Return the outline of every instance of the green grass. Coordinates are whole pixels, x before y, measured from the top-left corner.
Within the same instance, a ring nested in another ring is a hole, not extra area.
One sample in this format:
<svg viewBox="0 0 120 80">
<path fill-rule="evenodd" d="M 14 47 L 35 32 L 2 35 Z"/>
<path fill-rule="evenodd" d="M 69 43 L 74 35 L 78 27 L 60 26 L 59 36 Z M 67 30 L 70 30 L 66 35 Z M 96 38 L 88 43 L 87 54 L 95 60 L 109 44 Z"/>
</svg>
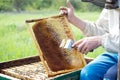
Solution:
<svg viewBox="0 0 120 80">
<path fill-rule="evenodd" d="M 56 15 L 59 13 L 56 11 L 50 11 L 52 12 L 48 12 L 32 13 L 0 13 L 0 62 L 6 61 L 14 59 L 21 58 L 29 56 L 37 55 L 38 53 L 36 49 L 36 47 L 35 47 L 28 30 L 27 31 L 27 27 L 25 23 L 25 20 L 30 19 L 34 19 L 46 17 Z M 81 13 L 83 12 L 77 12 L 76 15 L 77 15 L 83 19 L 94 21 L 98 18 L 99 14 L 99 12 L 92 12 L 94 13 L 87 12 Z M 72 29 L 74 33 L 77 40 L 78 40 L 84 37 L 84 36 L 79 29 L 78 29 L 73 26 L 72 25 Z M 99 48 L 92 53 L 91 53 L 86 56 L 95 57 L 100 54 L 100 53 L 104 51 L 103 48 L 99 47 L 101 48 Z"/>
</svg>

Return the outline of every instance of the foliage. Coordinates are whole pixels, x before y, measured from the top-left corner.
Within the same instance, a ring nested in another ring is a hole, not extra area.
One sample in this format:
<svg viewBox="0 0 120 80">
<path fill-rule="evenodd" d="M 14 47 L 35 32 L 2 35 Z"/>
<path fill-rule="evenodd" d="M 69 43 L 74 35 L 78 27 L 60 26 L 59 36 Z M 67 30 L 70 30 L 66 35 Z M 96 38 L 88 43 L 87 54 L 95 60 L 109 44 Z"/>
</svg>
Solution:
<svg viewBox="0 0 120 80">
<path fill-rule="evenodd" d="M 0 0 L 0 12 L 11 11 L 15 11 L 19 12 L 24 11 L 28 11 L 41 10 L 45 9 L 49 10 L 47 9 L 52 10 L 58 10 L 60 6 L 65 6 L 66 4 L 66 0 Z M 76 10 L 87 11 L 94 11 L 92 10 L 97 11 L 101 10 L 101 8 L 89 3 L 84 3 L 80 1 L 82 0 L 70 0 L 73 5 L 74 6 Z"/>
<path fill-rule="evenodd" d="M 0 11 L 12 11 L 12 6 L 13 8 L 12 4 L 13 6 L 13 1 L 11 0 L 0 0 Z"/>
<path fill-rule="evenodd" d="M 32 14 L 34 13 L 22 13 L 18 14 L 14 13 L 0 13 L 0 62 L 2 61 L 6 61 L 14 59 L 21 58 L 29 56 L 37 55 L 38 53 L 31 38 L 30 34 L 27 29 L 27 27 L 25 23 L 25 20 L 30 19 L 36 19 L 40 18 L 47 17 L 54 15 L 56 15 L 59 13 L 56 11 L 52 11 L 54 12 L 48 11 L 46 14 L 46 10 L 45 12 L 36 13 Z M 99 14 L 99 12 L 83 12 L 85 13 L 81 12 L 76 12 L 76 16 L 77 15 L 82 19 L 91 20 L 89 21 L 94 21 L 98 18 Z M 74 33 L 77 40 L 82 38 L 84 37 L 80 30 L 75 27 L 72 24 L 71 27 Z M 101 49 L 103 48 L 98 48 L 98 49 L 93 52 L 94 53 L 87 55 L 91 57 L 95 57 L 105 50 Z M 5 18 L 6 17 L 8 18 Z"/>
</svg>

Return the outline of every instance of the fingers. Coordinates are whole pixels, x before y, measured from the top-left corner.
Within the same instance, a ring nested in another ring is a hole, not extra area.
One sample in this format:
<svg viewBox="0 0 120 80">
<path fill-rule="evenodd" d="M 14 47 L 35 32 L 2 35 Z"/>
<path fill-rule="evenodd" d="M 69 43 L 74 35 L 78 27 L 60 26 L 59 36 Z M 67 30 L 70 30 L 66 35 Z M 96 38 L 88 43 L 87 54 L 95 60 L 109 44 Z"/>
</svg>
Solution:
<svg viewBox="0 0 120 80">
<path fill-rule="evenodd" d="M 71 17 L 69 16 L 73 15 L 74 9 L 72 5 L 69 0 L 67 0 L 67 6 L 69 7 L 60 7 L 60 14 L 64 14 L 68 16 L 66 17 Z"/>
<path fill-rule="evenodd" d="M 84 54 L 86 54 L 90 51 L 89 50 L 86 44 L 85 43 L 83 47 L 82 45 L 82 48 L 80 52 Z"/>
<path fill-rule="evenodd" d="M 82 53 L 85 54 L 87 54 L 89 51 L 88 47 L 86 46 L 85 42 L 83 42 L 78 46 L 77 50 Z"/>
<path fill-rule="evenodd" d="M 72 47 L 76 49 L 80 52 L 84 54 L 86 54 L 90 51 L 89 50 L 87 46 L 88 46 L 86 43 L 86 39 L 82 39 L 78 41 L 73 44 Z"/>
<path fill-rule="evenodd" d="M 67 7 L 60 7 L 60 14 L 64 14 L 67 15 L 68 13 Z"/>
<path fill-rule="evenodd" d="M 61 8 L 60 6 L 60 10 L 67 10 L 67 7 L 62 6 Z"/>
<path fill-rule="evenodd" d="M 73 7 L 69 0 L 67 0 L 67 6 L 73 10 Z"/>
<path fill-rule="evenodd" d="M 72 45 L 73 48 L 77 48 L 79 44 L 83 42 L 84 41 L 80 40 L 76 42 Z"/>
<path fill-rule="evenodd" d="M 80 44 L 79 44 L 77 49 L 78 51 L 83 53 L 85 51 L 82 51 L 82 50 L 85 45 L 85 43 L 83 42 Z"/>
<path fill-rule="evenodd" d="M 86 49 L 83 53 L 83 54 L 87 55 L 87 54 L 89 51 L 87 48 Z"/>
<path fill-rule="evenodd" d="M 84 44 L 84 47 L 83 45 L 80 51 L 81 53 L 85 53 L 87 48 Z"/>
<path fill-rule="evenodd" d="M 64 10 L 60 10 L 60 13 L 58 14 L 63 15 L 67 15 L 68 13 L 68 12 Z"/>
</svg>

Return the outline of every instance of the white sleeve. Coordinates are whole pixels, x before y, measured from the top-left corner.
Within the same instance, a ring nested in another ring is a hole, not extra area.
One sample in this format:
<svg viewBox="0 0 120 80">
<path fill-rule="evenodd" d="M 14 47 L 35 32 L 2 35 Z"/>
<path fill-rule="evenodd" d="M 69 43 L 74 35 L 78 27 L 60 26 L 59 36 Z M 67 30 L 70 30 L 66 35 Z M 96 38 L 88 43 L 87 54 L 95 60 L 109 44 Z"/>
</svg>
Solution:
<svg viewBox="0 0 120 80">
<path fill-rule="evenodd" d="M 103 36 L 102 43 L 102 45 L 106 51 L 113 52 L 118 52 L 120 43 L 119 42 L 120 33 L 119 35 L 120 26 L 120 20 L 118 18 L 120 17 L 120 13 L 119 15 L 120 12 L 116 12 L 118 11 L 117 10 L 111 11 L 111 9 L 109 13 L 108 10 L 104 9 L 101 14 L 99 19 L 98 19 L 96 23 L 88 22 L 86 22 L 86 26 L 84 31 L 82 32 L 87 36 Z"/>
<path fill-rule="evenodd" d="M 101 13 L 99 18 L 95 23 L 87 21 L 85 21 L 86 25 L 84 30 L 83 33 L 87 36 L 93 36 L 102 35 L 106 33 L 107 31 L 108 33 L 108 17 L 107 10 L 105 9 L 103 9 L 102 13 Z"/>
<path fill-rule="evenodd" d="M 114 10 L 108 10 L 109 15 L 108 20 L 109 18 L 109 33 L 105 34 L 103 37 L 102 44 L 105 49 L 110 52 L 117 52 L 118 54 L 120 42 L 119 44 L 120 41 L 119 39 L 120 37 L 120 10 L 116 10 L 118 9 Z"/>
<path fill-rule="evenodd" d="M 103 35 L 102 45 L 105 49 L 106 51 L 111 52 L 116 52 L 117 53 L 118 52 L 120 43 L 119 42 L 120 35 L 118 34 L 109 34 L 111 33 Z"/>
</svg>

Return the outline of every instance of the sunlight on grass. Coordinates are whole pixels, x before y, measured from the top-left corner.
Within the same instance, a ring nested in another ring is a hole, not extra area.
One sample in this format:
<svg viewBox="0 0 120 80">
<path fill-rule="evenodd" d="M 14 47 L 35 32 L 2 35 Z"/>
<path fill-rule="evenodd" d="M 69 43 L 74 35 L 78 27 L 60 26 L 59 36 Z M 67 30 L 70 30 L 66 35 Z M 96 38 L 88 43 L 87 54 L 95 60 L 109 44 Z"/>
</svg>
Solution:
<svg viewBox="0 0 120 80">
<path fill-rule="evenodd" d="M 38 53 L 32 39 L 31 38 L 30 34 L 27 29 L 27 27 L 25 23 L 25 20 L 30 19 L 36 19 L 40 18 L 47 17 L 55 15 L 58 15 L 58 12 L 56 11 L 52 12 L 48 12 L 34 13 L 18 13 L 20 14 L 16 13 L 0 13 L 0 62 L 5 61 L 6 61 L 14 59 L 21 58 L 29 56 L 38 55 Z M 83 19 L 87 19 L 93 21 L 95 21 L 98 17 L 99 16 L 99 12 L 92 12 L 94 13 L 86 12 L 87 13 L 76 12 L 76 15 L 82 18 Z M 72 25 L 71 25 L 73 33 L 74 33 L 76 40 L 78 40 L 84 37 L 84 36 L 81 31 Z M 96 50 L 92 53 L 91 53 L 87 55 L 91 57 L 95 57 L 99 54 L 104 51 L 102 48 L 100 48 Z"/>
</svg>

